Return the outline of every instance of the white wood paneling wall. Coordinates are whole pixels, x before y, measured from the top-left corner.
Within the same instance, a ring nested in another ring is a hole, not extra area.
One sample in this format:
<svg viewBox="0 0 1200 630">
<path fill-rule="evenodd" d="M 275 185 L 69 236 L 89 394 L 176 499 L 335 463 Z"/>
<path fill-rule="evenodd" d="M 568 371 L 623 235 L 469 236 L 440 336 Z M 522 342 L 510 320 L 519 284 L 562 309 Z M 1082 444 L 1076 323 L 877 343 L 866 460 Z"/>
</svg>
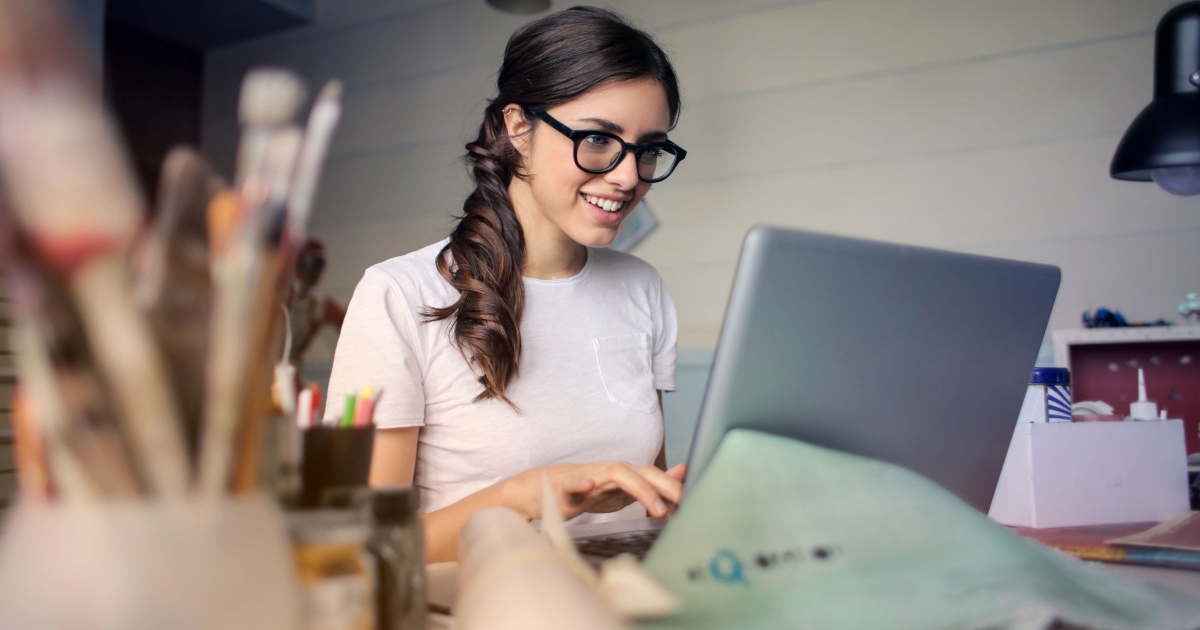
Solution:
<svg viewBox="0 0 1200 630">
<path fill-rule="evenodd" d="M 1174 198 L 1154 187 L 1111 181 L 1107 165 L 1123 130 L 1151 97 L 1153 27 L 1175 0 L 722 0 L 608 0 L 598 3 L 616 9 L 657 35 L 677 65 L 684 91 L 684 113 L 673 137 L 690 151 L 688 161 L 648 198 L 663 224 L 636 252 L 661 271 L 678 305 L 682 347 L 708 347 L 715 342 L 741 237 L 751 224 L 762 222 L 1061 265 L 1064 281 L 1050 327 L 1076 327 L 1081 311 L 1103 305 L 1120 309 L 1131 319 L 1171 318 L 1185 291 L 1200 290 L 1200 198 Z M 331 262 L 322 288 L 346 301 L 365 266 L 443 238 L 469 186 L 458 157 L 477 126 L 509 34 L 528 17 L 500 14 L 479 0 L 321 0 L 317 25 L 213 52 L 207 57 L 203 141 L 210 159 L 228 169 L 236 143 L 235 97 L 242 73 L 254 65 L 273 64 L 295 69 L 315 84 L 335 76 L 346 84 L 345 115 L 323 183 L 311 230 L 327 242 Z M 328 338 L 317 354 L 332 352 Z"/>
</svg>

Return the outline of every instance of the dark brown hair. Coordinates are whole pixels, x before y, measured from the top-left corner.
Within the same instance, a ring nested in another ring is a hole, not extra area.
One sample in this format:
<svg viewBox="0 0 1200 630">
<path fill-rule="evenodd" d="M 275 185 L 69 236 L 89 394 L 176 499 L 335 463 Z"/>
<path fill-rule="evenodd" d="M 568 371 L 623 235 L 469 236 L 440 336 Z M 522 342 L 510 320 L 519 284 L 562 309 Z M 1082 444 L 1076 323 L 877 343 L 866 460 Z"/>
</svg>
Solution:
<svg viewBox="0 0 1200 630">
<path fill-rule="evenodd" d="M 462 216 L 437 260 L 438 272 L 460 292 L 458 301 L 441 308 L 427 307 L 422 313 L 427 320 L 451 319 L 454 342 L 480 373 L 479 380 L 484 388 L 475 401 L 497 398 L 513 405 L 504 392 L 518 371 L 521 348 L 519 325 L 524 304 L 523 270 L 526 244 L 507 190 L 513 177 L 520 177 L 520 156 L 509 139 L 502 109 L 508 104 L 550 108 L 572 100 L 595 88 L 631 80 L 653 79 L 666 91 L 672 128 L 679 117 L 680 97 L 676 75 L 666 55 L 648 34 L 635 28 L 613 11 L 589 7 L 574 7 L 526 24 L 509 39 L 497 82 L 497 94 L 487 105 L 477 138 L 466 145 L 465 160 L 476 188 L 464 202 Z"/>
</svg>

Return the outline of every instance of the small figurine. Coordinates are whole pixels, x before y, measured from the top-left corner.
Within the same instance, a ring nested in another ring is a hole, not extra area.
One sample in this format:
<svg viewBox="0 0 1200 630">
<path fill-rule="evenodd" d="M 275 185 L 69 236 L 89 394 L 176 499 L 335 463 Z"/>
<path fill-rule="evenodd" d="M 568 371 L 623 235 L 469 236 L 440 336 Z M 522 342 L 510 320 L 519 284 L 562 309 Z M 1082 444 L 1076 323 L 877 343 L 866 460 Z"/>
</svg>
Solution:
<svg viewBox="0 0 1200 630">
<path fill-rule="evenodd" d="M 325 249 L 322 242 L 314 238 L 309 238 L 302 247 L 297 257 L 291 292 L 288 302 L 288 311 L 292 337 L 291 353 L 288 358 L 292 365 L 299 365 L 303 360 L 303 356 L 323 326 L 331 325 L 340 330 L 346 311 L 338 302 L 327 296 L 323 296 L 312 290 L 320 279 L 326 264 Z"/>
</svg>

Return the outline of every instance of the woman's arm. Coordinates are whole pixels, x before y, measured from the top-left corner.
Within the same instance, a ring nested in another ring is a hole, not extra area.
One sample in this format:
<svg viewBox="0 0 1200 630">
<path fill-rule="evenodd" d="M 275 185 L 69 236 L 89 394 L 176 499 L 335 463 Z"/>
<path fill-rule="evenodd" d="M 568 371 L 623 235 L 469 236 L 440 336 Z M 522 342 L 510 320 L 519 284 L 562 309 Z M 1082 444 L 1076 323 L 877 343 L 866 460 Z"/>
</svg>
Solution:
<svg viewBox="0 0 1200 630">
<path fill-rule="evenodd" d="M 565 518 L 571 518 L 585 512 L 612 512 L 636 500 L 644 504 L 649 514 L 658 517 L 666 516 L 681 499 L 684 469 L 682 465 L 665 472 L 652 466 L 635 467 L 626 463 L 608 462 L 593 464 L 562 464 L 529 470 L 481 490 L 449 506 L 423 515 L 427 562 L 451 561 L 457 558 L 459 534 L 468 519 L 480 510 L 495 506 L 509 507 L 528 519 L 541 518 L 542 475 L 549 479 Z M 379 429 L 376 434 L 370 474 L 371 486 L 412 484 L 419 427 L 397 429 Z"/>
<path fill-rule="evenodd" d="M 456 559 L 459 532 L 473 514 L 485 508 L 503 504 L 503 498 L 495 485 L 484 489 L 450 506 L 422 516 L 427 562 L 442 562 Z M 414 477 L 419 427 L 377 429 L 374 443 L 369 480 L 371 487 L 395 485 L 411 485 Z"/>
<path fill-rule="evenodd" d="M 403 428 L 376 429 L 369 475 L 369 485 L 373 487 L 400 485 L 411 485 L 414 477 L 419 427 L 406 427 Z"/>
<path fill-rule="evenodd" d="M 414 477 L 419 427 L 376 429 L 369 479 L 371 487 L 397 485 L 411 485 Z M 495 485 L 443 509 L 422 516 L 427 562 L 440 562 L 456 559 L 458 534 L 472 514 L 487 507 L 500 504 L 496 497 L 486 491 L 495 489 Z"/>
</svg>

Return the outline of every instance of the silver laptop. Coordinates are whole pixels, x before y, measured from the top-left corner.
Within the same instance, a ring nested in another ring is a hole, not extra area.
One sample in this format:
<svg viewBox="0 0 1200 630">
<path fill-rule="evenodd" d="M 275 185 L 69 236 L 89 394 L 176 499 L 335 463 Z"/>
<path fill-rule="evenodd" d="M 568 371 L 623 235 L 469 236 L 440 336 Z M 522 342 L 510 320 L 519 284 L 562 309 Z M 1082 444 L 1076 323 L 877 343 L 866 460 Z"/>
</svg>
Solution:
<svg viewBox="0 0 1200 630">
<path fill-rule="evenodd" d="M 745 428 L 794 438 L 819 446 L 894 463 L 930 478 L 985 514 L 989 509 L 1030 375 L 1042 341 L 1060 281 L 1058 267 L 756 225 L 746 235 L 688 461 L 688 484 L 700 482 L 725 433 L 734 428 Z M 583 552 L 596 555 L 642 550 L 664 523 L 661 518 L 574 526 L 571 530 Z"/>
</svg>

